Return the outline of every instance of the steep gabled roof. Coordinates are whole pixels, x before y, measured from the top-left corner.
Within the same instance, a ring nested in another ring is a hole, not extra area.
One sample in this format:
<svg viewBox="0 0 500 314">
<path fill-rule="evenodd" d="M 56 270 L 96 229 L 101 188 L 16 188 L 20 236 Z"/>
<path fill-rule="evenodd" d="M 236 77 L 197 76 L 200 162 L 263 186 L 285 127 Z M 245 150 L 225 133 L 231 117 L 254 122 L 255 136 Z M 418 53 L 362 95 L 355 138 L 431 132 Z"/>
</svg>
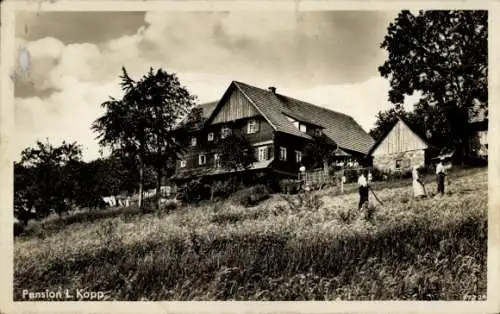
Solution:
<svg viewBox="0 0 500 314">
<path fill-rule="evenodd" d="M 233 81 L 224 95 L 222 99 L 226 98 L 234 88 L 239 89 L 244 96 L 249 100 L 264 117 L 276 131 L 310 139 L 311 136 L 299 130 L 287 119 L 287 115 L 304 123 L 308 123 L 322 127 L 325 135 L 336 143 L 341 148 L 360 153 L 366 154 L 375 141 L 371 138 L 353 118 L 347 115 L 292 98 L 274 92 L 249 85 L 241 82 Z M 213 119 L 218 110 L 214 110 L 209 120 Z"/>
<path fill-rule="evenodd" d="M 201 108 L 202 110 L 202 116 L 204 119 L 208 119 L 209 118 L 216 107 L 218 103 L 218 101 L 212 101 L 214 102 L 209 102 L 198 105 L 197 108 Z"/>
<path fill-rule="evenodd" d="M 193 131 L 202 128 L 205 122 L 212 114 L 218 103 L 218 101 L 212 101 L 214 102 L 209 102 L 196 105 L 193 109 L 201 108 L 202 112 L 201 121 L 195 125 L 193 125 L 187 128 L 187 130 Z M 179 122 L 175 128 L 175 129 L 179 130 L 183 129 L 186 130 L 186 124 L 188 120 L 188 116 L 186 116 L 183 120 Z"/>
<path fill-rule="evenodd" d="M 367 154 L 367 155 L 371 155 L 373 152 L 382 142 L 392 131 L 397 124 L 397 123 L 401 121 L 404 124 L 417 136 L 429 147 L 435 147 L 427 138 L 425 134 L 425 131 L 411 123 L 405 118 L 399 115 L 397 115 L 397 119 L 392 126 L 392 127 L 387 130 L 373 145 L 369 150 Z"/>
</svg>

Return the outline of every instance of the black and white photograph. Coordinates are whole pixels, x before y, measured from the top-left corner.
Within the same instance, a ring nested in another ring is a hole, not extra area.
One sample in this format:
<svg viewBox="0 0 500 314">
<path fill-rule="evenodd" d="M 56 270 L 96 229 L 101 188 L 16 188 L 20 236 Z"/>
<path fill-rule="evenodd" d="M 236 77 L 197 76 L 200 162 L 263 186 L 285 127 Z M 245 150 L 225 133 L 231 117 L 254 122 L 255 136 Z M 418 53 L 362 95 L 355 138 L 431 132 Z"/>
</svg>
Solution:
<svg viewBox="0 0 500 314">
<path fill-rule="evenodd" d="M 282 10 L 152 10 L 114 11 L 36 10 L 15 10 L 14 65 L 9 79 L 14 85 L 12 109 L 12 129 L 1 150 L 10 152 L 12 187 L 11 222 L 1 221 L 13 227 L 12 297 L 14 302 L 121 301 L 487 301 L 489 184 L 488 177 L 488 28 L 490 13 L 487 9 L 447 9 L 390 7 L 378 9 Z"/>
</svg>

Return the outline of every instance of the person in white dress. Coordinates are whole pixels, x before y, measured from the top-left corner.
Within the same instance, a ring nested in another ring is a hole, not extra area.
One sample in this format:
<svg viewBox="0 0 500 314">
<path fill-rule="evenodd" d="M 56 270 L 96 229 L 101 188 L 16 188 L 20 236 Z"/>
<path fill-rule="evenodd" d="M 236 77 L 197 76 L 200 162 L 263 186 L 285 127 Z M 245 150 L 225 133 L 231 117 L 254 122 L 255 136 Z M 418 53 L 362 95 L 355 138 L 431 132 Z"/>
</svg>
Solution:
<svg viewBox="0 0 500 314">
<path fill-rule="evenodd" d="M 412 171 L 413 183 L 413 187 L 414 197 L 418 198 L 422 198 L 426 196 L 425 188 L 420 175 L 418 166 L 414 166 Z"/>
</svg>

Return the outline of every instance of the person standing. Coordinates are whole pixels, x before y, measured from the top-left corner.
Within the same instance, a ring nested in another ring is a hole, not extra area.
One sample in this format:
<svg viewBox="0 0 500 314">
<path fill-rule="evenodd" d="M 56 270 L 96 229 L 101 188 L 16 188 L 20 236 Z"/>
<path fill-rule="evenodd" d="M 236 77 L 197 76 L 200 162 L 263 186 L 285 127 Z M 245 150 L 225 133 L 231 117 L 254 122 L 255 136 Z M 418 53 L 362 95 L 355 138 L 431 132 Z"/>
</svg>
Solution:
<svg viewBox="0 0 500 314">
<path fill-rule="evenodd" d="M 412 171 L 413 183 L 413 187 L 414 197 L 418 198 L 422 198 L 426 196 L 425 188 L 420 175 L 418 166 L 414 166 Z"/>
<path fill-rule="evenodd" d="M 368 171 L 364 170 L 360 172 L 360 176 L 358 178 L 359 194 L 360 198 L 358 206 L 358 210 L 362 209 L 365 204 L 365 202 L 368 206 L 369 196 L 369 187 L 367 177 L 367 172 Z"/>
<path fill-rule="evenodd" d="M 441 157 L 436 167 L 437 190 L 437 193 L 441 195 L 442 196 L 444 195 L 445 185 L 445 178 L 446 174 L 444 164 L 443 166 L 444 161 L 444 157 Z"/>
</svg>

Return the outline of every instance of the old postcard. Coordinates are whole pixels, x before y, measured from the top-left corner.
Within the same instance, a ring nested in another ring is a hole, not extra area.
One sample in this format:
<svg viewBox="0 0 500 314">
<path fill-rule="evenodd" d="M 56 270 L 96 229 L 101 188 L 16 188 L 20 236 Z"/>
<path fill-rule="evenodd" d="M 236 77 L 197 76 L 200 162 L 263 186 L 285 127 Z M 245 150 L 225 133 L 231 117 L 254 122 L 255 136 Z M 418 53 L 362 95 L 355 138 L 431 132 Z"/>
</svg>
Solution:
<svg viewBox="0 0 500 314">
<path fill-rule="evenodd" d="M 499 13 L 496 2 L 398 2 L 276 1 L 250 2 L 228 1 L 108 1 L 27 2 L 14 0 L 2 2 L 1 202 L 2 206 L 2 312 L 258 312 L 465 312 L 499 312 L 499 276 L 498 191 L 498 121 L 495 117 L 499 90 L 497 51 Z"/>
</svg>

